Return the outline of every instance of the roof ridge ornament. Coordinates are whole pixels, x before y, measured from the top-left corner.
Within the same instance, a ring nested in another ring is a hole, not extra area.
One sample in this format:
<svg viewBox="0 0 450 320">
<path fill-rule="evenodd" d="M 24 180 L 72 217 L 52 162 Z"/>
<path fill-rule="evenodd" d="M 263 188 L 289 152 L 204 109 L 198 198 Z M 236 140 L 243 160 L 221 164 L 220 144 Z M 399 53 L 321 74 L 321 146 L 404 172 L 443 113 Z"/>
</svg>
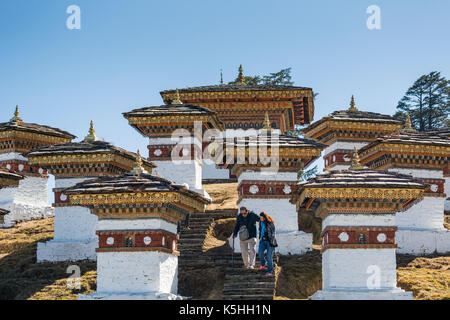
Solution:
<svg viewBox="0 0 450 320">
<path fill-rule="evenodd" d="M 360 159 L 355 145 L 354 150 L 352 156 L 352 162 L 349 168 L 349 170 L 359 170 L 364 169 L 364 165 L 363 167 L 360 163 Z"/>
<path fill-rule="evenodd" d="M 402 131 L 407 132 L 416 132 L 416 130 L 412 127 L 412 123 L 410 118 L 410 114 L 408 112 L 407 117 L 407 118 L 403 128 Z"/>
<path fill-rule="evenodd" d="M 83 142 L 92 142 L 97 141 L 99 140 L 95 134 L 95 131 L 93 122 L 91 119 L 89 131 L 88 135 L 84 138 Z"/>
<path fill-rule="evenodd" d="M 19 114 L 19 107 L 17 104 L 15 109 L 14 116 L 14 117 L 10 119 L 10 122 L 15 122 L 19 124 L 23 121 L 20 117 Z"/>
<path fill-rule="evenodd" d="M 244 78 L 242 63 L 239 68 L 239 71 L 237 79 L 237 84 L 240 85 L 244 85 L 246 84 L 245 77 Z"/>
<path fill-rule="evenodd" d="M 174 105 L 181 105 L 184 103 L 180 100 L 180 96 L 178 88 L 177 90 L 176 88 L 175 97 L 172 101 L 171 104 Z"/>
<path fill-rule="evenodd" d="M 353 112 L 357 112 L 359 111 L 355 106 L 354 94 L 353 96 L 352 94 L 350 105 L 349 111 Z"/>
<path fill-rule="evenodd" d="M 141 157 L 139 149 L 137 151 L 136 162 L 136 166 L 130 171 L 130 175 L 139 176 L 143 173 L 149 173 L 144 169 L 143 164 L 142 157 Z"/>
<path fill-rule="evenodd" d="M 268 131 L 272 131 L 272 128 L 271 123 L 269 117 L 268 111 L 266 111 L 265 116 L 264 125 L 263 130 Z"/>
</svg>

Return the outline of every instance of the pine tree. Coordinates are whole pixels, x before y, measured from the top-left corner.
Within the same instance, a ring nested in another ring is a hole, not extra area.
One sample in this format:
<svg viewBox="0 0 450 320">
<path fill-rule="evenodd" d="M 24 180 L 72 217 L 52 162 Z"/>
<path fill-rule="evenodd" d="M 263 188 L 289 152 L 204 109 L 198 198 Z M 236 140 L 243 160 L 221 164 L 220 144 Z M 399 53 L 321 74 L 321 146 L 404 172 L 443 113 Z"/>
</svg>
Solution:
<svg viewBox="0 0 450 320">
<path fill-rule="evenodd" d="M 426 131 L 442 127 L 447 123 L 450 112 L 450 82 L 441 76 L 439 72 L 434 71 L 429 74 L 423 75 L 418 79 L 414 83 L 407 91 L 405 95 L 399 102 L 397 106 L 397 112 L 394 117 L 401 120 L 406 119 L 406 114 L 410 115 L 413 126 L 420 131 Z"/>
</svg>

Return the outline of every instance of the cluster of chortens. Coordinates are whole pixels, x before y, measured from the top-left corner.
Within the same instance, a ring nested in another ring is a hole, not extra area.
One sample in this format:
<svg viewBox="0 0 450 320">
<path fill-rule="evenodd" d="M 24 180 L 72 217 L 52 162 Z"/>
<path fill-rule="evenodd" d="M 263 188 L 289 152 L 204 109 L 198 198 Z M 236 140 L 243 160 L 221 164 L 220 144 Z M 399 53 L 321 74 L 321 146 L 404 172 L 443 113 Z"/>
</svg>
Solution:
<svg viewBox="0 0 450 320">
<path fill-rule="evenodd" d="M 161 91 L 163 105 L 139 108 L 123 113 L 123 118 L 148 141 L 148 156 L 127 151 L 97 138 L 92 120 L 87 136 L 79 142 L 74 142 L 75 136 L 61 129 L 24 122 L 17 106 L 12 119 L 0 125 L 0 227 L 9 228 L 22 221 L 55 217 L 54 238 L 37 246 L 37 262 L 97 260 L 97 292 L 91 295 L 80 295 L 80 299 L 177 299 L 178 246 L 177 224 L 189 214 L 204 212 L 211 199 L 203 187 L 203 181 L 237 181 L 238 205 L 270 213 L 277 223 L 278 254 L 303 254 L 312 250 L 313 235 L 302 230 L 299 214 L 322 219 L 323 288 L 312 299 L 412 299 L 412 294 L 396 287 L 395 253 L 419 255 L 450 252 L 450 231 L 444 228 L 444 214 L 449 211 L 450 179 L 450 137 L 444 132 L 415 132 L 409 119 L 404 123 L 388 115 L 359 110 L 352 95 L 350 108 L 334 112 L 314 122 L 314 95 L 311 88 L 276 85 L 247 85 L 241 66 L 237 83 Z M 298 173 L 323 155 L 325 173 L 299 183 Z M 50 207 L 47 201 L 49 173 L 55 177 L 54 202 Z M 306 125 L 303 138 L 286 135 L 295 125 Z M 371 286 L 367 278 L 370 269 L 381 276 Z M 202 139 L 209 129 L 219 134 L 213 139 Z M 217 161 L 203 158 L 206 149 Z"/>
</svg>

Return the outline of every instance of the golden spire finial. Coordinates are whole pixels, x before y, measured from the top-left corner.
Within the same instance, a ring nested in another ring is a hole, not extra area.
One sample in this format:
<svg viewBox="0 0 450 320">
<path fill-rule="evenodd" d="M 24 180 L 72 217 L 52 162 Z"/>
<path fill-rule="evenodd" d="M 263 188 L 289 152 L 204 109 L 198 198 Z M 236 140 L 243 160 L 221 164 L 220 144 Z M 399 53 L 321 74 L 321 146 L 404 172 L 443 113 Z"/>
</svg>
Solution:
<svg viewBox="0 0 450 320">
<path fill-rule="evenodd" d="M 172 101 L 171 104 L 174 105 L 180 105 L 184 103 L 180 100 L 180 96 L 179 91 L 180 90 L 176 89 L 175 97 Z"/>
<path fill-rule="evenodd" d="M 266 110 L 265 116 L 264 125 L 263 129 L 269 131 L 271 131 L 272 130 L 271 123 L 270 121 L 268 112 Z"/>
<path fill-rule="evenodd" d="M 244 78 L 242 63 L 239 68 L 239 71 L 237 80 L 237 84 L 245 84 L 245 76 Z"/>
<path fill-rule="evenodd" d="M 357 170 L 364 169 L 364 168 L 360 163 L 360 159 L 356 148 L 355 146 L 353 151 L 352 158 L 352 162 L 350 168 L 349 166 L 349 170 Z"/>
<path fill-rule="evenodd" d="M 408 115 L 407 113 L 407 118 L 403 128 L 403 131 L 410 132 L 415 132 L 416 130 L 412 127 L 412 123 L 410 117 L 409 113 Z"/>
<path fill-rule="evenodd" d="M 89 142 L 98 141 L 98 139 L 96 135 L 95 136 L 95 131 L 93 122 L 91 119 L 90 123 L 90 127 L 88 133 L 89 134 L 85 137 L 84 142 Z"/>
<path fill-rule="evenodd" d="M 130 173 L 132 175 L 140 176 L 143 173 L 149 173 L 144 169 L 143 164 L 142 157 L 141 157 L 139 149 L 137 150 L 136 159 L 136 165 Z"/>
<path fill-rule="evenodd" d="M 355 102 L 354 97 L 352 94 L 350 105 L 349 111 L 357 112 L 358 110 L 355 106 Z"/>
<path fill-rule="evenodd" d="M 18 122 L 18 123 L 22 122 L 22 120 L 19 116 L 19 107 L 17 104 L 15 109 L 14 116 L 14 117 L 9 120 L 12 122 Z"/>
</svg>

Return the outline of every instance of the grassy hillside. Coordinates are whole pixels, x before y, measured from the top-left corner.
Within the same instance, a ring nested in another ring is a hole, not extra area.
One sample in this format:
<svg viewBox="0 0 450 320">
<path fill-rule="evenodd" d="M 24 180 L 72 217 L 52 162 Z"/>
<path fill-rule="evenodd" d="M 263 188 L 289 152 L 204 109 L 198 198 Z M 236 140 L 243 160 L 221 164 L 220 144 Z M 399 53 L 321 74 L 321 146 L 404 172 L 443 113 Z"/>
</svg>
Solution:
<svg viewBox="0 0 450 320">
<path fill-rule="evenodd" d="M 47 241 L 53 237 L 53 219 L 47 219 L 22 223 L 10 229 L 0 229 L 0 299 L 33 299 L 42 300 L 65 299 L 77 299 L 77 294 L 82 293 L 86 294 L 94 292 L 96 288 L 96 262 L 58 263 L 36 264 L 36 248 L 38 242 Z M 413 292 L 415 299 L 450 299 L 450 291 L 449 287 L 450 279 L 450 255 L 442 256 L 417 257 L 405 255 L 398 255 L 397 260 L 398 285 L 404 289 Z M 277 299 L 306 299 L 313 293 L 321 288 L 321 255 L 317 249 L 307 255 L 297 256 L 279 256 L 277 271 L 278 279 L 276 290 Z M 213 203 L 209 209 L 234 208 L 237 199 L 236 184 L 206 185 L 207 192 L 213 197 Z M 233 225 L 233 218 L 221 221 L 217 221 L 214 230 L 208 236 L 205 246 L 205 250 L 210 250 L 224 245 L 226 237 Z M 70 265 L 76 265 L 80 267 L 82 275 L 81 280 L 81 288 L 77 290 L 67 289 L 67 279 L 71 275 L 65 272 Z M 201 274 L 205 275 L 205 270 L 199 270 L 200 278 L 196 282 L 206 278 L 205 285 L 218 274 L 222 274 L 224 270 L 212 270 L 207 276 L 202 278 Z M 218 288 L 203 298 L 217 298 L 222 288 Z M 220 282 L 215 284 L 220 287 Z"/>
</svg>

